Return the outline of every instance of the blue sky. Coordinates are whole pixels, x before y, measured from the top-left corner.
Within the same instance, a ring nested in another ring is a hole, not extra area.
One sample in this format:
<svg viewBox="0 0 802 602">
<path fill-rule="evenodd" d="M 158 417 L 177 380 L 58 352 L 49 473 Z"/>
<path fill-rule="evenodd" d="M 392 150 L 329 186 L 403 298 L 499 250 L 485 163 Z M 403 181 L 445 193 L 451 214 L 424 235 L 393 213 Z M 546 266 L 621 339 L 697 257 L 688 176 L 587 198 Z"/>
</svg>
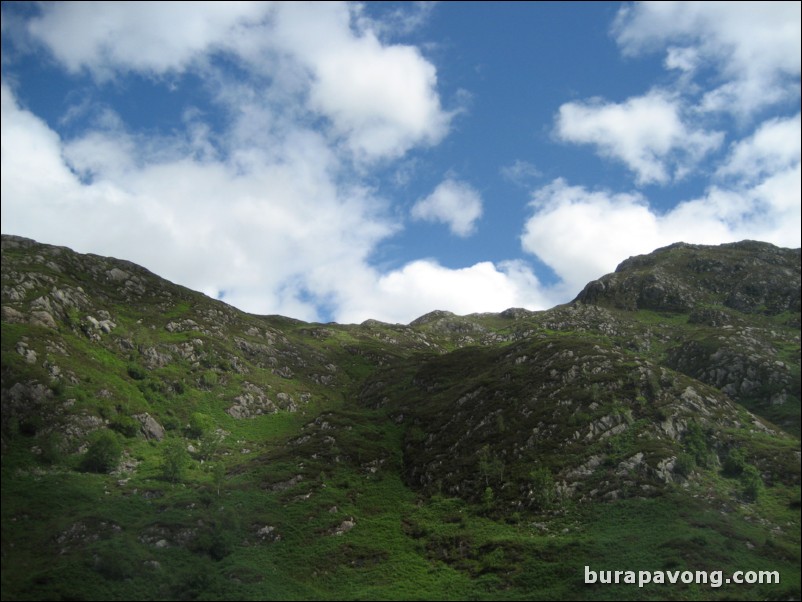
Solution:
<svg viewBox="0 0 802 602">
<path fill-rule="evenodd" d="M 678 241 L 713 245 L 748 238 L 796 248 L 800 243 L 800 3 L 601 3 L 446 2 L 440 3 L 135 3 L 13 3 L 2 4 L 2 232 L 131 260 L 164 277 L 254 313 L 277 313 L 313 321 L 359 322 L 369 318 L 405 323 L 435 308 L 464 313 L 520 307 L 543 309 L 572 299 L 587 282 L 613 270 L 621 260 Z"/>
</svg>

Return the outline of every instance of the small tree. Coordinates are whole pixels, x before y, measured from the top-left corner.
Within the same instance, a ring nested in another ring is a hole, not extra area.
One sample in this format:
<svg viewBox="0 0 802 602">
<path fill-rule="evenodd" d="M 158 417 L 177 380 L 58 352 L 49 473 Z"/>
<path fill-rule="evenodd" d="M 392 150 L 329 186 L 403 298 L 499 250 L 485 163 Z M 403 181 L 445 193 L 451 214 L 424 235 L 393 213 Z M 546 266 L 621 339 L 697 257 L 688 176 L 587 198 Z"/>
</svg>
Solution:
<svg viewBox="0 0 802 602">
<path fill-rule="evenodd" d="M 723 473 L 729 477 L 737 477 L 741 475 L 747 465 L 746 456 L 744 450 L 741 448 L 732 448 L 729 452 L 723 464 Z"/>
<path fill-rule="evenodd" d="M 190 417 L 187 427 L 185 430 L 186 436 L 192 438 L 200 438 L 212 429 L 212 424 L 211 419 L 206 415 L 195 411 Z"/>
<path fill-rule="evenodd" d="M 693 458 L 697 466 L 704 468 L 710 467 L 712 463 L 712 455 L 708 447 L 707 438 L 701 426 L 696 422 L 691 422 L 684 436 L 684 442 L 686 450 Z"/>
<path fill-rule="evenodd" d="M 764 487 L 763 481 L 759 471 L 754 465 L 748 464 L 743 469 L 740 478 L 743 494 L 746 499 L 753 502 L 757 501 L 763 491 Z"/>
<path fill-rule="evenodd" d="M 489 445 L 485 444 L 478 453 L 479 459 L 479 464 L 478 466 L 480 475 L 484 478 L 486 487 L 490 487 L 491 480 L 495 481 L 503 481 L 504 467 L 503 461 L 491 452 Z"/>
<path fill-rule="evenodd" d="M 183 477 L 184 471 L 189 460 L 189 456 L 184 446 L 183 442 L 179 439 L 167 440 L 162 451 L 162 464 L 163 474 L 166 479 L 173 483 L 180 481 Z"/>
<path fill-rule="evenodd" d="M 225 480 L 225 476 L 226 472 L 225 466 L 221 461 L 213 465 L 212 471 L 213 481 L 217 491 L 218 497 Z"/>
<path fill-rule="evenodd" d="M 223 436 L 219 433 L 215 431 L 207 431 L 199 438 L 198 445 L 198 458 L 203 461 L 208 461 L 213 459 L 223 441 Z"/>
<path fill-rule="evenodd" d="M 495 497 L 493 490 L 489 485 L 484 490 L 482 498 L 482 504 L 485 511 L 488 512 L 493 509 Z"/>
<path fill-rule="evenodd" d="M 539 510 L 545 510 L 551 507 L 556 497 L 556 488 L 553 477 L 550 471 L 546 467 L 541 467 L 530 471 L 531 484 L 533 493 L 532 498 L 533 503 Z"/>
<path fill-rule="evenodd" d="M 674 471 L 679 475 L 687 478 L 691 475 L 696 467 L 696 460 L 694 455 L 686 452 L 681 452 L 677 457 L 674 467 Z"/>
<path fill-rule="evenodd" d="M 63 437 L 57 433 L 50 433 L 42 438 L 39 446 L 41 451 L 39 459 L 43 464 L 50 465 L 58 464 L 63 459 Z"/>
<path fill-rule="evenodd" d="M 122 447 L 116 435 L 112 431 L 104 430 L 99 434 L 89 446 L 83 458 L 81 465 L 84 470 L 89 472 L 104 473 L 109 473 L 117 467 L 122 453 Z"/>
</svg>

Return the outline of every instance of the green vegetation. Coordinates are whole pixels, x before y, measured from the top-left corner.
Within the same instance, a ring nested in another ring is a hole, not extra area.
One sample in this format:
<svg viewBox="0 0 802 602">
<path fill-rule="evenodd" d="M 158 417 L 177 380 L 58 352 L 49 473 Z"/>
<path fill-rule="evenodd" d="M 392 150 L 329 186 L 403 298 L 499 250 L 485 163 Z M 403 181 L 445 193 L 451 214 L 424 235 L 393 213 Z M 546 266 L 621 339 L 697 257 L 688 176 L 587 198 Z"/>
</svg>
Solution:
<svg viewBox="0 0 802 602">
<path fill-rule="evenodd" d="M 740 478 L 743 494 L 746 499 L 750 501 L 757 501 L 764 489 L 762 478 L 758 469 L 752 465 L 746 465 L 741 473 Z"/>
<path fill-rule="evenodd" d="M 747 465 L 745 453 L 743 449 L 739 448 L 732 448 L 729 452 L 723 464 L 723 474 L 730 477 L 739 477 L 743 472 Z"/>
<path fill-rule="evenodd" d="M 436 311 L 407 326 L 370 322 L 357 326 L 309 324 L 285 318 L 251 316 L 157 278 L 132 264 L 4 239 L 2 358 L 2 599 L 796 599 L 800 598 L 799 315 L 790 274 L 799 273 L 798 254 L 771 249 L 674 247 L 631 261 L 597 293 L 588 288 L 577 303 L 542 312 L 512 311 L 494 315 L 459 316 Z M 584 566 L 597 570 L 780 571 L 781 583 L 744 586 L 583 584 Z M 46 306 L 56 328 L 29 318 Z"/>
<path fill-rule="evenodd" d="M 185 448 L 185 444 L 180 439 L 171 439 L 163 444 L 162 455 L 162 470 L 164 478 L 173 483 L 179 482 L 184 478 L 187 465 L 189 461 L 189 456 Z"/>
<path fill-rule="evenodd" d="M 107 431 L 101 431 L 90 444 L 81 462 L 82 469 L 90 472 L 101 473 L 108 473 L 116 468 L 122 454 L 123 449 L 117 437 L 114 433 Z"/>
<path fill-rule="evenodd" d="M 530 474 L 532 491 L 533 491 L 532 500 L 536 509 L 543 511 L 551 509 L 557 499 L 556 489 L 553 477 L 550 471 L 546 468 L 541 467 L 533 470 Z"/>
</svg>

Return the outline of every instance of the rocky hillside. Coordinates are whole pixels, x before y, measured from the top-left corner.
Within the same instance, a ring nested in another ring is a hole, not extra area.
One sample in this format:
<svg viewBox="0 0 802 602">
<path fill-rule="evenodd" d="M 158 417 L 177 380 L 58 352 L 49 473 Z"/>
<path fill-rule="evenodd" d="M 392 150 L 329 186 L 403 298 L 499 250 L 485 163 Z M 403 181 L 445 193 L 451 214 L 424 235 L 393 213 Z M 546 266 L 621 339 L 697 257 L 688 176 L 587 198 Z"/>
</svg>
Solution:
<svg viewBox="0 0 802 602">
<path fill-rule="evenodd" d="M 2 303 L 3 599 L 379 598 L 506 597 L 582 598 L 739 598 L 799 596 L 800 367 L 800 252 L 751 241 L 716 247 L 678 244 L 624 261 L 615 272 L 587 285 L 572 303 L 539 313 L 516 308 L 500 313 L 459 316 L 439 310 L 403 326 L 370 321 L 360 325 L 310 324 L 277 316 L 253 316 L 168 282 L 132 263 L 2 236 Z M 614 569 L 640 568 L 645 557 L 650 569 L 780 569 L 782 583 L 737 589 L 593 588 L 580 582 L 584 564 Z M 630 542 L 610 553 L 611 537 Z"/>
<path fill-rule="evenodd" d="M 786 335 L 800 329 L 800 250 L 780 249 L 765 243 L 745 241 L 716 247 L 706 247 L 681 243 L 660 249 L 649 255 L 630 258 L 622 263 L 615 272 L 587 285 L 574 302 L 632 311 L 645 310 L 681 316 L 688 322 L 686 329 L 663 332 L 678 338 L 660 359 L 666 365 L 715 387 L 759 414 L 773 420 L 798 436 L 800 383 L 799 374 L 799 344 Z"/>
</svg>

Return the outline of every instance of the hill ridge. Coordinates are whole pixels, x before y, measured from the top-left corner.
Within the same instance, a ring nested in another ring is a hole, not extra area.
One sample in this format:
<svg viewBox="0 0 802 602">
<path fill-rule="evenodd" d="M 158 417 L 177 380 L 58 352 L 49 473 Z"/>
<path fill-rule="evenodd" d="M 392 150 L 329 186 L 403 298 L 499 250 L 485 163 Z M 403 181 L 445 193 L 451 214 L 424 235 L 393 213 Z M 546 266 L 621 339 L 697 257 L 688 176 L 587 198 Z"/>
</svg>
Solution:
<svg viewBox="0 0 802 602">
<path fill-rule="evenodd" d="M 783 586 L 727 592 L 727 596 L 798 597 L 800 445 L 799 251 L 750 242 L 713 247 L 679 244 L 623 261 L 616 271 L 588 284 L 573 302 L 537 313 L 519 308 L 464 316 L 435 310 L 405 325 L 368 320 L 359 325 L 309 323 L 285 317 L 252 315 L 165 280 L 134 264 L 2 235 L 2 334 L 3 568 L 4 598 L 318 598 L 409 597 L 410 574 L 428 597 L 596 597 L 577 581 L 583 564 L 593 563 L 614 531 L 639 542 L 614 554 L 623 567 L 645 554 L 663 565 L 697 569 L 713 553 L 722 567 L 781 566 Z M 660 589 L 644 592 L 651 597 L 666 597 Z"/>
</svg>

